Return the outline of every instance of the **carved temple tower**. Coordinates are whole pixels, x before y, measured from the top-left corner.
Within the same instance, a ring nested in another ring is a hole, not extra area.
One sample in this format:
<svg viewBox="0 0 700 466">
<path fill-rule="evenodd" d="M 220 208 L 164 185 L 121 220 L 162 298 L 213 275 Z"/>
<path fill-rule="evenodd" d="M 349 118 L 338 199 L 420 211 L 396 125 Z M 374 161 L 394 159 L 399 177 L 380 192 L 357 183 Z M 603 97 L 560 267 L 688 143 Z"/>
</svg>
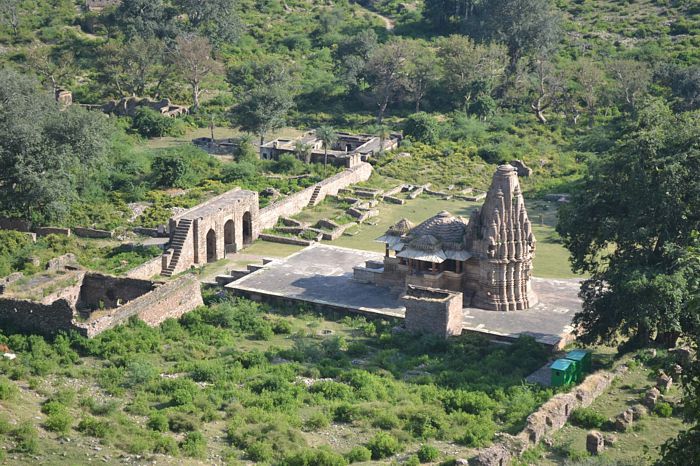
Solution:
<svg viewBox="0 0 700 466">
<path fill-rule="evenodd" d="M 501 311 L 510 311 L 526 309 L 537 303 L 537 298 L 532 289 L 531 284 L 532 261 L 535 249 L 535 240 L 525 206 L 518 179 L 516 167 L 506 164 L 498 167 L 482 207 L 472 213 L 468 226 L 467 239 L 467 246 L 480 261 L 478 284 L 472 303 L 476 307 Z"/>
</svg>

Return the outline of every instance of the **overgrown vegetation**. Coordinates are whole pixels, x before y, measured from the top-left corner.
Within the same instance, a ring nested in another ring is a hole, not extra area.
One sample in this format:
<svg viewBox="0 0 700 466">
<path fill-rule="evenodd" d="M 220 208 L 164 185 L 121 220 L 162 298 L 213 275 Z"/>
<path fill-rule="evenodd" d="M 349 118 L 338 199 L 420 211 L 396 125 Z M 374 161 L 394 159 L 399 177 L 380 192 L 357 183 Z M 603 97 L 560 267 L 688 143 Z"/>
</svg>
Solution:
<svg viewBox="0 0 700 466">
<path fill-rule="evenodd" d="M 39 422 L 28 420 L 33 429 L 40 426 L 58 436 L 96 437 L 107 447 L 134 453 L 160 452 L 173 456 L 207 458 L 212 442 L 229 457 L 286 464 L 307 464 L 308 458 L 329 458 L 336 463 L 388 458 L 401 451 L 414 452 L 426 462 L 442 455 L 429 444 L 436 439 L 462 448 L 489 444 L 495 432 L 520 430 L 526 416 L 550 396 L 552 392 L 522 383 L 522 378 L 544 362 L 545 352 L 533 339 L 523 338 L 509 346 L 496 345 L 479 337 L 467 336 L 450 341 L 391 333 L 391 323 L 346 317 L 336 324 L 308 312 L 270 313 L 254 302 L 216 298 L 211 304 L 155 329 L 135 321 L 89 340 L 74 335 L 60 336 L 50 343 L 37 336 L 6 335 L 0 339 L 18 353 L 18 360 L 0 362 L 2 372 L 15 381 L 58 377 L 84 387 L 77 391 L 60 386 L 50 390 L 41 410 L 45 417 Z M 302 432 L 323 433 L 334 425 L 358 434 L 335 453 L 309 448 Z M 5 380 L 5 398 L 12 407 L 17 399 L 13 382 Z M 225 435 L 225 446 L 214 438 Z M 100 389 L 84 390 L 94 382 Z M 333 332 L 319 331 L 330 326 Z"/>
</svg>

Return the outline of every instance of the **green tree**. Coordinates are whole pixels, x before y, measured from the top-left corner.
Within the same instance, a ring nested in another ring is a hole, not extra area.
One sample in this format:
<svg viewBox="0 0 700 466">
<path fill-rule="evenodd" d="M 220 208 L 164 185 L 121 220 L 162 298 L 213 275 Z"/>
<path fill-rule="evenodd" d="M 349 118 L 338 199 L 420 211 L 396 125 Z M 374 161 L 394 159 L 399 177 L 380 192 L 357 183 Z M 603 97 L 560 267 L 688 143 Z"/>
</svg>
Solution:
<svg viewBox="0 0 700 466">
<path fill-rule="evenodd" d="M 316 136 L 322 143 L 324 150 L 324 177 L 326 173 L 327 162 L 328 158 L 328 150 L 338 139 L 338 135 L 332 127 L 328 126 L 320 126 L 316 131 Z"/>
<path fill-rule="evenodd" d="M 479 93 L 490 94 L 500 82 L 504 74 L 507 63 L 507 52 L 505 48 L 499 45 L 490 44 L 486 45 L 476 43 L 468 37 L 457 35 L 453 35 L 437 40 L 437 53 L 443 72 L 442 84 L 452 99 L 456 102 L 457 106 L 466 110 L 473 100 Z"/>
<path fill-rule="evenodd" d="M 479 3 L 474 14 L 467 18 L 466 30 L 482 39 L 503 43 L 507 48 L 510 60 L 509 71 L 511 75 L 515 72 L 518 61 L 527 55 L 555 47 L 561 39 L 561 16 L 550 0 L 491 0 Z"/>
<path fill-rule="evenodd" d="M 239 97 L 239 103 L 234 108 L 232 114 L 232 122 L 239 125 L 243 130 L 258 135 L 261 146 L 267 134 L 272 131 L 282 127 L 285 123 L 287 114 L 294 105 L 294 99 L 296 87 L 296 78 L 292 68 L 284 61 L 269 56 L 262 59 L 248 62 L 229 70 L 227 78 L 233 89 L 234 96 Z"/>
<path fill-rule="evenodd" d="M 592 275 L 582 285 L 583 310 L 573 318 L 581 341 L 588 343 L 598 341 L 615 342 L 621 337 L 629 337 L 629 344 L 645 344 L 654 338 L 661 344 L 671 346 L 675 343 L 688 317 L 693 284 L 699 276 L 700 270 L 695 262 L 684 260 L 684 250 L 692 241 L 691 232 L 700 230 L 700 180 L 697 175 L 700 165 L 700 120 L 698 113 L 673 114 L 664 101 L 652 100 L 646 103 L 613 150 L 590 162 L 587 173 L 568 205 L 562 208 L 557 229 L 570 252 L 573 270 Z"/>
<path fill-rule="evenodd" d="M 211 42 L 218 44 L 224 42 L 233 42 L 239 38 L 243 30 L 243 26 L 236 10 L 236 5 L 234 0 L 174 0 L 174 4 L 185 14 L 190 25 L 201 33 L 208 37 Z"/>
<path fill-rule="evenodd" d="M 429 114 L 424 112 L 419 112 L 408 117 L 404 126 L 404 134 L 413 140 L 425 143 L 426 144 L 436 144 L 439 138 L 439 124 L 436 118 Z"/>
<path fill-rule="evenodd" d="M 177 29 L 175 19 L 177 13 L 175 9 L 169 6 L 162 0 L 122 0 L 117 9 L 113 12 L 112 17 L 113 22 L 118 26 L 128 39 L 139 36 L 145 39 L 155 37 L 162 39 L 175 37 Z"/>
<path fill-rule="evenodd" d="M 0 132 L 0 205 L 5 213 L 42 222 L 66 220 L 71 203 L 77 200 L 83 190 L 93 187 L 92 178 L 104 161 L 110 130 L 107 119 L 74 106 L 62 111 L 51 95 L 40 89 L 37 82 L 32 78 L 3 68 L 0 72 L 0 81 L 3 85 L 0 89 Z"/>
</svg>

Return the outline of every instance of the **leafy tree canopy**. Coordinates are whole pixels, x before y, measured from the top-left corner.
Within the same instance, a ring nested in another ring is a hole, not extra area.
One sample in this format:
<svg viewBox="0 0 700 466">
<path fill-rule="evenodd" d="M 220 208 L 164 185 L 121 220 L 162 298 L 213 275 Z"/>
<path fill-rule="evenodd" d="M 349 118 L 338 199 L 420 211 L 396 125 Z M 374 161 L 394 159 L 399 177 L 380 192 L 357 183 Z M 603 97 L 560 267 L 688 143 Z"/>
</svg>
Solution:
<svg viewBox="0 0 700 466">
<path fill-rule="evenodd" d="M 583 311 L 575 317 L 575 323 L 581 326 L 583 342 L 614 341 L 620 336 L 628 336 L 638 343 L 644 343 L 653 337 L 663 343 L 672 345 L 687 323 L 691 293 L 697 288 L 700 271 L 697 262 L 686 260 L 686 249 L 693 242 L 691 232 L 700 230 L 700 180 L 697 175 L 700 169 L 700 118 L 697 112 L 674 115 L 664 101 L 650 100 L 639 110 L 637 118 L 613 150 L 590 163 L 588 172 L 570 203 L 561 210 L 558 230 L 571 253 L 574 270 L 592 274 L 582 287 Z"/>
<path fill-rule="evenodd" d="M 71 107 L 63 111 L 50 94 L 44 92 L 36 81 L 10 70 L 4 69 L 0 71 L 0 173 L 0 202 L 6 214 L 17 215 L 41 222 L 59 220 L 67 215 L 71 202 L 77 200 L 80 192 L 90 186 L 90 178 L 103 161 L 110 130 L 106 119 L 99 114 L 90 113 L 78 107 Z"/>
</svg>

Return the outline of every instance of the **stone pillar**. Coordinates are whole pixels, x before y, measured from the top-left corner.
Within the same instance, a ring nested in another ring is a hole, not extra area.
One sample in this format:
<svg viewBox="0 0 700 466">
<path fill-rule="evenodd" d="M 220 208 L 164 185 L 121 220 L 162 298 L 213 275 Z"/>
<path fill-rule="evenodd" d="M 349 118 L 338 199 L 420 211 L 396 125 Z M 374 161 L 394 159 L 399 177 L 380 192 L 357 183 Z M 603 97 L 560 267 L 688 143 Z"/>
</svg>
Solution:
<svg viewBox="0 0 700 466">
<path fill-rule="evenodd" d="M 604 448 L 604 438 L 601 432 L 596 431 L 592 431 L 588 433 L 586 440 L 586 450 L 592 455 L 598 455 L 603 452 Z"/>
</svg>

